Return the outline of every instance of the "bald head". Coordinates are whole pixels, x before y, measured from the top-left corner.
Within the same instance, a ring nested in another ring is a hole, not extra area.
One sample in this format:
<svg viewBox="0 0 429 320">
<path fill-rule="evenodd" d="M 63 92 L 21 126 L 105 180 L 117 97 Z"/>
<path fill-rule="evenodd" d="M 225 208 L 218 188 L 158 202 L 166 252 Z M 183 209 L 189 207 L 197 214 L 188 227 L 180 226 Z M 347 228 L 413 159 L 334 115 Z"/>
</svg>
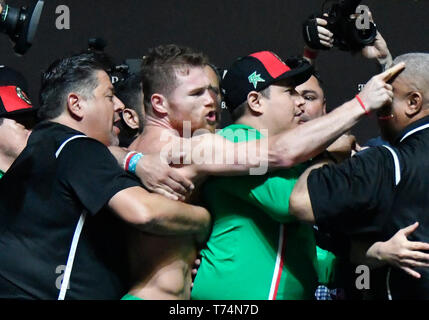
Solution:
<svg viewBox="0 0 429 320">
<path fill-rule="evenodd" d="M 420 92 L 424 98 L 423 105 L 424 108 L 429 108 L 429 53 L 409 53 L 397 57 L 393 63 L 397 64 L 401 62 L 405 62 L 406 67 L 402 73 L 397 77 L 406 83 L 410 89 Z"/>
</svg>

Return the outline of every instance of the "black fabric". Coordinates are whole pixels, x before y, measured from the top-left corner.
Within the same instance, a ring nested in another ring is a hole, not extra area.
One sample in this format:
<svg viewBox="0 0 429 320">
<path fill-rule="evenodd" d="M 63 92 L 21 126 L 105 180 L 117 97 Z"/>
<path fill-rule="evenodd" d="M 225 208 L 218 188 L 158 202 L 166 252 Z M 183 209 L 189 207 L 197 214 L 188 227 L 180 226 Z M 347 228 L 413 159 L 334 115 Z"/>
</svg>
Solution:
<svg viewBox="0 0 429 320">
<path fill-rule="evenodd" d="M 88 212 L 78 245 L 70 280 L 70 288 L 66 295 L 66 299 L 118 299 L 127 291 L 127 263 L 125 246 L 124 225 L 105 205 L 118 192 L 127 188 L 141 185 L 136 178 L 124 172 L 105 146 L 98 141 L 88 138 L 79 138 L 68 143 L 56 160 L 55 153 L 65 140 L 82 133 L 58 124 L 47 122 L 37 126 L 30 137 L 27 146 L 0 182 L 0 276 L 8 280 L 0 283 L 0 298 L 23 298 L 23 292 L 27 293 L 27 299 L 57 299 L 59 292 L 59 284 L 64 271 L 76 226 L 82 213 Z M 17 287 L 22 292 L 17 295 Z"/>
<path fill-rule="evenodd" d="M 392 202 L 391 195 L 395 187 L 394 172 L 394 165 L 392 157 L 388 150 L 382 147 L 378 147 L 365 150 L 354 157 L 336 166 L 332 165 L 327 165 L 318 170 L 312 171 L 308 178 L 308 189 L 317 226 L 322 230 L 345 233 L 343 234 L 350 235 L 368 232 L 379 232 L 383 225 L 383 217 L 379 212 L 389 212 Z"/>
<path fill-rule="evenodd" d="M 429 216 L 427 210 L 429 203 L 428 191 L 429 187 L 429 117 L 425 117 L 406 128 L 400 133 L 393 148 L 398 157 L 400 169 L 400 183 L 395 187 L 395 176 L 393 156 L 385 147 L 370 148 L 338 166 L 326 166 L 311 173 L 308 179 L 309 192 L 317 225 L 323 230 L 334 230 L 348 234 L 368 234 L 368 232 L 378 240 L 387 241 L 399 230 L 419 221 L 419 227 L 408 239 L 412 241 L 429 242 Z M 416 282 L 411 276 L 404 274 L 401 270 L 392 268 L 390 282 L 392 297 L 408 299 L 412 297 L 423 299 L 429 299 L 429 270 L 425 268 L 416 268 L 423 278 Z M 386 284 L 387 269 L 382 272 Z"/>
</svg>

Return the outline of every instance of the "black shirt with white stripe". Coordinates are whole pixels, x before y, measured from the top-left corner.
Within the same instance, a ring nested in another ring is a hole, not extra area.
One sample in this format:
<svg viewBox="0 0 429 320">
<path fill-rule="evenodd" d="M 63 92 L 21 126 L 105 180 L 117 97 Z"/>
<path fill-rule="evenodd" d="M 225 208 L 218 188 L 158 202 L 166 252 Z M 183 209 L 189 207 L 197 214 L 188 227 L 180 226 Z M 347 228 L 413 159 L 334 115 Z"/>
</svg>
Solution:
<svg viewBox="0 0 429 320">
<path fill-rule="evenodd" d="M 418 241 L 429 242 L 429 116 L 413 123 L 401 132 L 392 147 L 384 146 L 367 149 L 341 164 L 325 166 L 311 172 L 308 178 L 308 189 L 317 226 L 323 230 L 341 232 L 349 236 L 358 235 L 368 235 L 371 239 L 385 241 L 389 239 L 400 229 L 417 222 L 421 223 L 418 228 L 409 238 L 410 241 Z M 387 282 L 392 298 L 429 299 L 429 269 L 415 269 L 422 275 L 422 279 L 416 280 L 399 269 L 391 269 Z"/>
<path fill-rule="evenodd" d="M 45 122 L 36 126 L 29 139 L 27 146 L 0 182 L 0 298 L 19 299 L 119 299 L 127 290 L 127 264 L 124 229 L 125 224 L 107 208 L 108 201 L 121 190 L 140 185 L 136 178 L 124 172 L 106 147 L 96 140 L 86 137 L 81 137 L 82 133 L 57 123 Z M 70 281 L 66 287 L 65 282 L 67 272 L 70 276 Z M 63 290 L 60 296 L 61 284 Z"/>
</svg>

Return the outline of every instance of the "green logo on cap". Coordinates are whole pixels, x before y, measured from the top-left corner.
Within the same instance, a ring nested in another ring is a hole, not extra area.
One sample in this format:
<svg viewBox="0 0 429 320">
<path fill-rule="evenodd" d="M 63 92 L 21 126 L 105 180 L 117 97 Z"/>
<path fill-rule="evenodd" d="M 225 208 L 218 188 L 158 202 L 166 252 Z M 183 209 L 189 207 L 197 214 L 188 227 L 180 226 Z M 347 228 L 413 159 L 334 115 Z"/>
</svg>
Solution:
<svg viewBox="0 0 429 320">
<path fill-rule="evenodd" d="M 260 77 L 262 76 L 255 71 L 254 73 L 249 76 L 249 82 L 253 84 L 254 88 L 257 89 L 257 86 L 259 82 L 265 82 L 265 80 Z"/>
</svg>

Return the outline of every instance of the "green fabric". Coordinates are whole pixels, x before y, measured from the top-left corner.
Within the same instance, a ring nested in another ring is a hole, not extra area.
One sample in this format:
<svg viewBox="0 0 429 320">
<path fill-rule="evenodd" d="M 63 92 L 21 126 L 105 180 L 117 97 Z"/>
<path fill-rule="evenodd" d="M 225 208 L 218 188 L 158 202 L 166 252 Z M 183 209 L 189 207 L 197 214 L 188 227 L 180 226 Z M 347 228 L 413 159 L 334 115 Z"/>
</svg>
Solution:
<svg viewBox="0 0 429 320">
<path fill-rule="evenodd" d="M 126 294 L 121 300 L 144 300 L 144 299 L 139 298 L 135 296 L 128 294 Z"/>
<path fill-rule="evenodd" d="M 4 172 L 0 170 L 0 179 L 4 176 Z"/>
<path fill-rule="evenodd" d="M 280 170 L 263 176 L 213 177 L 208 180 L 203 189 L 204 198 L 214 219 L 213 231 L 205 249 L 201 253 L 203 258 L 192 291 L 192 299 L 199 300 L 243 300 L 269 300 L 276 263 L 281 227 L 284 223 L 286 241 L 285 246 L 285 258 L 276 299 L 313 299 L 317 285 L 316 256 L 316 248 L 313 227 L 298 222 L 289 213 L 289 197 L 298 178 L 305 169 L 304 164 L 287 170 Z M 259 139 L 263 136 L 256 130 L 244 125 L 232 125 L 219 133 L 229 140 L 236 142 Z"/>
<path fill-rule="evenodd" d="M 337 265 L 337 257 L 331 252 L 317 247 L 317 255 L 318 265 L 317 272 L 318 270 L 319 283 L 328 287 L 334 285 L 335 281 L 336 274 L 335 270 Z"/>
</svg>

